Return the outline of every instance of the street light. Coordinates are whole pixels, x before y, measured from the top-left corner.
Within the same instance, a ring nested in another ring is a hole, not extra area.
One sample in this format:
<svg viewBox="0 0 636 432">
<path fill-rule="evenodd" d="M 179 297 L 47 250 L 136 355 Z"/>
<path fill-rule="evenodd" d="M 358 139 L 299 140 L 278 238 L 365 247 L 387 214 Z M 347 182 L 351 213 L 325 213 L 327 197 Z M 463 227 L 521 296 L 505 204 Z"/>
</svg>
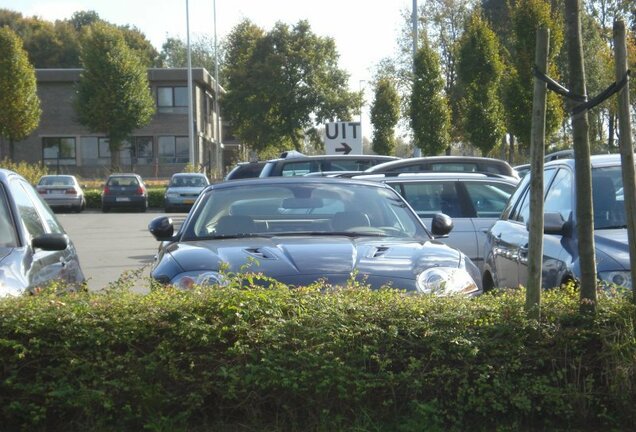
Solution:
<svg viewBox="0 0 636 432">
<path fill-rule="evenodd" d="M 219 72 L 218 56 L 217 33 L 216 6 L 216 0 L 213 0 L 213 10 L 214 32 L 214 54 L 215 72 L 214 70 L 215 78 L 215 105 L 216 127 L 217 132 L 215 153 L 216 171 L 218 176 L 222 176 L 222 150 L 223 146 L 222 141 L 222 128 L 220 116 L 220 101 L 219 103 L 220 95 Z"/>
<path fill-rule="evenodd" d="M 194 127 L 193 104 L 193 90 L 192 75 L 191 52 L 190 38 L 189 19 L 189 2 L 186 0 L 186 29 L 187 37 L 186 35 L 187 43 L 187 75 L 188 97 L 188 121 L 189 129 L 188 127 L 189 139 L 189 160 L 193 167 L 196 167 L 195 160 Z"/>
</svg>

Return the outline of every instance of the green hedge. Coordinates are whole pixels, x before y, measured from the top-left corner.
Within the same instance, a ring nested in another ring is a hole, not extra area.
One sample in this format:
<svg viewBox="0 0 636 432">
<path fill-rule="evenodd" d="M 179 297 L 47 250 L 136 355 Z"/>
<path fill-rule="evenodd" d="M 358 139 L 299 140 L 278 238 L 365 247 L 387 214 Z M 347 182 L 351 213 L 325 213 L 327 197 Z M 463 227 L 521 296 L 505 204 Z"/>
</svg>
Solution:
<svg viewBox="0 0 636 432">
<path fill-rule="evenodd" d="M 165 188 L 148 188 L 148 204 L 149 208 L 164 208 L 164 198 Z M 87 208 L 97 209 L 101 209 L 101 189 L 89 189 L 84 191 L 87 204 Z"/>
<path fill-rule="evenodd" d="M 143 430 L 400 431 L 634 430 L 636 422 L 634 307 L 625 297 L 602 298 L 595 319 L 578 315 L 578 295 L 571 290 L 545 292 L 541 322 L 526 319 L 523 312 L 524 292 L 500 292 L 474 299 L 413 296 L 389 290 L 371 291 L 359 286 L 343 289 L 316 286 L 296 290 L 274 284 L 267 288 L 231 286 L 182 292 L 163 287 L 143 296 L 121 289 L 98 293 L 57 294 L 45 292 L 35 296 L 0 300 L 0 430 L 131 431 Z"/>
</svg>

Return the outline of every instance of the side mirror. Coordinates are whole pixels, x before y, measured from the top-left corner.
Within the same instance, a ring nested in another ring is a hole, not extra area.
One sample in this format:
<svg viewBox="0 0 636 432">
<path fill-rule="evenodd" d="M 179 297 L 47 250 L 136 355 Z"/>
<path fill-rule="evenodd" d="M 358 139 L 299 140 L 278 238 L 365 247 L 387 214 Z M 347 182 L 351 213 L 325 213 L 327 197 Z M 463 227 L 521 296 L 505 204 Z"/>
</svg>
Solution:
<svg viewBox="0 0 636 432">
<path fill-rule="evenodd" d="M 64 250 L 68 247 L 69 243 L 69 238 L 65 234 L 55 233 L 46 233 L 32 239 L 31 246 L 35 249 L 41 249 L 47 251 L 59 251 Z"/>
<path fill-rule="evenodd" d="M 565 221 L 560 213 L 556 212 L 549 212 L 544 214 L 544 234 L 550 234 L 566 236 L 571 236 L 573 227 L 571 221 Z"/>
<path fill-rule="evenodd" d="M 166 216 L 162 216 L 152 220 L 149 224 L 148 227 L 149 232 L 154 236 L 156 240 L 160 241 L 164 241 L 171 240 L 173 236 L 174 232 L 174 225 L 172 219 Z"/>
<path fill-rule="evenodd" d="M 433 235 L 437 238 L 446 238 L 452 230 L 454 226 L 453 222 L 451 217 L 443 213 L 436 213 L 433 217 L 431 223 L 431 231 Z"/>
</svg>

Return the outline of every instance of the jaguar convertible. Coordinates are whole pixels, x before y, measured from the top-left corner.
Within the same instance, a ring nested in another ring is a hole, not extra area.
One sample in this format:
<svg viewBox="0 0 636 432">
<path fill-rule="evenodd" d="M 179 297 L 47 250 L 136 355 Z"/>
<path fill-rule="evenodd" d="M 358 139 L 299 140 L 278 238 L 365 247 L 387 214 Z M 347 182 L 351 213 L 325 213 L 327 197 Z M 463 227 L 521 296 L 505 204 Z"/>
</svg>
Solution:
<svg viewBox="0 0 636 432">
<path fill-rule="evenodd" d="M 211 185 L 202 192 L 186 219 L 176 232 L 172 219 L 167 216 L 158 217 L 149 223 L 149 230 L 162 244 L 150 274 L 156 282 L 186 289 L 195 285 L 214 285 L 226 283 L 227 273 L 257 272 L 291 286 L 303 286 L 319 281 L 335 286 L 344 285 L 354 277 L 374 288 L 387 287 L 420 293 L 476 295 L 482 292 L 478 268 L 462 253 L 435 239 L 447 235 L 452 228 L 452 219 L 442 214 L 434 216 L 430 232 L 398 193 L 388 185 L 358 180 L 332 178 L 293 178 L 254 179 L 240 180 Z"/>
</svg>

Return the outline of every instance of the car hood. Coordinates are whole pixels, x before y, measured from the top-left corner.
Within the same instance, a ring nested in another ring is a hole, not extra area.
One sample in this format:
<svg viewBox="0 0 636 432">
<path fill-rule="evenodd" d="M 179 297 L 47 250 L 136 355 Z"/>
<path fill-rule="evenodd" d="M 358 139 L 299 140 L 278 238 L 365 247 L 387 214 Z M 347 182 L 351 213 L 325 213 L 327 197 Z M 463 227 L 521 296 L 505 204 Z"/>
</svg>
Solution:
<svg viewBox="0 0 636 432">
<path fill-rule="evenodd" d="M 620 229 L 605 229 L 595 230 L 595 242 L 597 266 L 598 271 L 625 269 L 630 269 L 630 263 L 627 228 Z"/>
<path fill-rule="evenodd" d="M 437 241 L 422 242 L 362 237 L 355 238 L 339 236 L 317 238 L 308 236 L 281 236 L 215 240 L 171 244 L 166 250 L 180 269 L 172 269 L 173 273 L 206 270 L 218 270 L 222 264 L 227 265 L 230 272 L 240 272 L 249 269 L 291 284 L 307 284 L 322 279 L 338 283 L 347 279 L 354 272 L 363 277 L 375 288 L 390 283 L 397 288 L 414 289 L 416 276 L 427 268 L 435 266 L 459 268 L 466 265 L 466 259 L 460 252 Z M 468 264 L 471 272 L 474 266 L 468 259 Z M 161 269 L 155 269 L 155 276 L 161 273 Z M 480 277 L 471 273 L 477 283 Z M 175 274 L 165 274 L 171 279 Z"/>
</svg>

